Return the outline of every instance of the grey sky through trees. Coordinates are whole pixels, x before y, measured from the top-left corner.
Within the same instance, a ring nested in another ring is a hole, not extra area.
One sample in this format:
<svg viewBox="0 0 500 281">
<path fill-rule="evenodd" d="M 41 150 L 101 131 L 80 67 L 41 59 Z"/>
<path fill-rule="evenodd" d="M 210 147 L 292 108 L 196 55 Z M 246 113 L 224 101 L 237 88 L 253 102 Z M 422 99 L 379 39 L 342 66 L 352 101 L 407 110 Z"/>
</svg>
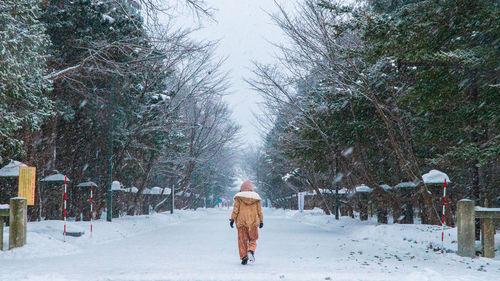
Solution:
<svg viewBox="0 0 500 281">
<path fill-rule="evenodd" d="M 245 144 L 254 144 L 260 141 L 257 127 L 257 123 L 252 113 L 260 114 L 259 104 L 261 100 L 257 93 L 251 90 L 244 80 L 251 77 L 252 61 L 257 61 L 261 63 L 272 63 L 274 59 L 273 55 L 276 49 L 271 43 L 279 42 L 283 36 L 279 28 L 275 26 L 267 13 L 276 13 L 277 8 L 273 0 L 207 0 L 207 5 L 214 9 L 214 20 L 202 19 L 202 28 L 193 33 L 193 38 L 207 40 L 219 40 L 219 45 L 216 51 L 216 56 L 228 58 L 223 66 L 223 70 L 228 72 L 231 86 L 229 90 L 230 95 L 224 97 L 233 112 L 234 119 L 242 126 L 241 135 Z M 197 21 L 193 15 L 186 11 L 184 16 L 177 18 L 177 22 L 183 26 L 192 25 Z M 278 1 L 286 7 L 292 6 L 293 1 Z"/>
</svg>

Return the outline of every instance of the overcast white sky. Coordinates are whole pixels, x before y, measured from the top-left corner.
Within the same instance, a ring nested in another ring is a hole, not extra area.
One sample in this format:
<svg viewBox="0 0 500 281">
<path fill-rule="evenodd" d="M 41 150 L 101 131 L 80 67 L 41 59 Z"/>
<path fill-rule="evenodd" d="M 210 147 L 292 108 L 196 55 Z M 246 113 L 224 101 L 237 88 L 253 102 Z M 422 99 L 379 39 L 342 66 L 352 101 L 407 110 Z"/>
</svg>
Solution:
<svg viewBox="0 0 500 281">
<path fill-rule="evenodd" d="M 275 13 L 277 9 L 273 0 L 206 0 L 207 4 L 215 10 L 214 17 L 216 21 L 203 20 L 203 28 L 192 35 L 197 39 L 221 40 L 216 53 L 218 57 L 227 57 L 223 70 L 229 73 L 231 86 L 229 95 L 224 97 L 233 112 L 234 119 L 242 126 L 241 134 L 245 144 L 255 144 L 260 142 L 256 121 L 252 113 L 260 113 L 258 104 L 260 100 L 258 94 L 250 90 L 244 79 L 251 77 L 252 59 L 264 63 L 272 63 L 277 49 L 268 42 L 279 42 L 283 36 L 280 30 L 274 24 L 266 12 Z M 193 16 L 187 13 L 184 17 L 177 19 L 184 24 L 194 23 Z M 282 0 L 278 2 L 290 7 L 296 0 Z"/>
</svg>

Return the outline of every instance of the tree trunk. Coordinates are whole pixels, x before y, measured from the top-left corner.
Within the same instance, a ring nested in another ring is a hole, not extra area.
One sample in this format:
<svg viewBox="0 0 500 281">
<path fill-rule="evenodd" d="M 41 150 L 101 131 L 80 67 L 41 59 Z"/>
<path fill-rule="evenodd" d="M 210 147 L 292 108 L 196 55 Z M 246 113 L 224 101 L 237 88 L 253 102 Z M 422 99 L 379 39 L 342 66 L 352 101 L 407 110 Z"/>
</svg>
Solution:
<svg viewBox="0 0 500 281">
<path fill-rule="evenodd" d="M 315 186 L 313 188 L 322 203 L 324 212 L 327 214 L 325 215 L 330 215 L 332 214 L 332 210 L 329 207 L 324 197 L 319 190 L 319 188 Z"/>
<path fill-rule="evenodd" d="M 141 203 L 142 195 L 142 190 L 144 190 L 146 184 L 149 177 L 149 175 L 153 167 L 154 162 L 156 153 L 152 152 L 151 153 L 147 166 L 146 170 L 143 175 L 139 189 L 133 201 L 132 206 L 127 212 L 128 215 L 133 215 L 137 208 L 139 203 Z"/>
</svg>

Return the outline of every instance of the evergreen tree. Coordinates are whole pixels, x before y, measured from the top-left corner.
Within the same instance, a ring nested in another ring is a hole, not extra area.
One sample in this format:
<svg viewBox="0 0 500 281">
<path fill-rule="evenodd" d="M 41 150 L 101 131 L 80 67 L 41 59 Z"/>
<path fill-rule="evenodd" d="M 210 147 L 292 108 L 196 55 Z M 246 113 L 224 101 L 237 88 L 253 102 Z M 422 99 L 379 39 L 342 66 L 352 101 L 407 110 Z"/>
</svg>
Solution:
<svg viewBox="0 0 500 281">
<path fill-rule="evenodd" d="M 38 0 L 7 0 L 0 3 L 0 163 L 2 163 L 2 157 L 20 159 L 24 153 L 23 139 L 24 129 L 29 134 L 39 129 L 46 118 L 52 115 L 53 103 L 48 97 L 50 90 L 51 83 L 46 77 L 47 48 L 50 44 L 43 24 L 39 22 L 40 9 Z"/>
<path fill-rule="evenodd" d="M 467 195 L 483 204 L 486 195 L 491 199 L 492 189 L 496 188 L 489 174 L 497 168 L 500 134 L 498 108 L 500 108 L 500 98 L 498 89 L 500 52 L 498 52 L 500 35 L 498 28 L 500 12 L 500 7 L 497 1 L 412 1 L 384 9 L 380 12 L 360 14 L 359 21 L 363 27 L 363 39 L 366 46 L 366 61 L 376 64 L 386 61 L 385 65 L 396 64 L 391 70 L 383 74 L 372 73 L 383 92 L 391 92 L 394 86 L 398 86 L 398 93 L 393 100 L 393 107 L 399 108 L 418 158 L 423 160 L 421 167 L 441 166 L 454 175 L 464 179 L 457 182 L 457 186 Z"/>
</svg>

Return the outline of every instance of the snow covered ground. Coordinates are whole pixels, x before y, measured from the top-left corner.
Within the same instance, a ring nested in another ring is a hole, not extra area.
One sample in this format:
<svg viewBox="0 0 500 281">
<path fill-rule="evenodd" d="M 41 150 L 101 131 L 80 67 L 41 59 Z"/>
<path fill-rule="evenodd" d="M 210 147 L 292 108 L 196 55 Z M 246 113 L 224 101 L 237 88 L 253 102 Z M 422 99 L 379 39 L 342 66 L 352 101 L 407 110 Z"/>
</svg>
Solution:
<svg viewBox="0 0 500 281">
<path fill-rule="evenodd" d="M 378 225 L 374 221 L 362 222 L 355 219 L 343 218 L 338 222 L 317 210 L 302 212 L 264 209 L 265 224 L 260 233 L 256 255 L 256 263 L 244 267 L 239 263 L 236 239 L 236 229 L 229 228 L 228 220 L 231 210 L 211 209 L 194 211 L 178 211 L 173 216 L 167 213 L 116 219 L 111 223 L 100 221 L 94 223 L 94 235 L 90 238 L 88 222 L 69 223 L 68 231 L 86 231 L 85 235 L 79 238 L 67 237 L 66 243 L 61 240 L 62 221 L 51 221 L 28 223 L 28 243 L 25 247 L 9 251 L 0 252 L 0 281 L 19 280 L 196 280 L 419 280 L 500 280 L 500 254 L 494 259 L 475 258 L 463 258 L 456 255 L 456 229 L 447 229 L 445 235 L 447 253 L 434 252 L 433 248 L 440 245 L 441 232 L 440 227 L 420 225 Z M 496 235 L 496 241 L 500 243 L 500 235 Z"/>
</svg>

